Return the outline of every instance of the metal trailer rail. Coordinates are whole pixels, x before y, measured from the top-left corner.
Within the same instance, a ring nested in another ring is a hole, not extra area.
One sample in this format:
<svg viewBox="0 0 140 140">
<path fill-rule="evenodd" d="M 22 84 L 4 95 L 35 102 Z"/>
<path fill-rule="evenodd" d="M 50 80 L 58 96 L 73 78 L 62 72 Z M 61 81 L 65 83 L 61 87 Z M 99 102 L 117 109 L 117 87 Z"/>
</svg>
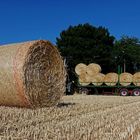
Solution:
<svg viewBox="0 0 140 140">
<path fill-rule="evenodd" d="M 140 86 L 136 86 L 131 84 L 132 85 L 127 86 L 123 86 L 119 84 L 117 84 L 114 86 L 108 86 L 104 84 L 99 86 L 91 85 L 92 84 L 85 86 L 83 86 L 79 84 L 77 84 L 78 90 L 79 88 L 79 93 L 85 94 L 89 94 L 90 91 L 93 91 L 95 95 L 96 94 L 107 94 L 118 95 L 125 96 L 129 95 L 140 96 Z"/>
</svg>

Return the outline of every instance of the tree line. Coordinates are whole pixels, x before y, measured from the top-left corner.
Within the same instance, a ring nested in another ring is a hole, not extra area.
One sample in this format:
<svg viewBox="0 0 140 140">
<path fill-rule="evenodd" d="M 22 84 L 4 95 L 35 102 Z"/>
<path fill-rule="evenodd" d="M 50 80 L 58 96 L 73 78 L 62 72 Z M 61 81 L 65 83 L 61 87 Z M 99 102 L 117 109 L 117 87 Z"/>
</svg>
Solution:
<svg viewBox="0 0 140 140">
<path fill-rule="evenodd" d="M 103 74 L 104 73 L 113 72 L 117 72 L 117 69 L 118 65 L 122 66 L 123 70 L 128 72 L 133 73 L 137 71 L 140 71 L 140 40 L 136 37 L 122 36 L 121 39 L 117 40 L 114 36 L 110 34 L 108 29 L 102 26 L 96 27 L 88 23 L 84 24 L 80 24 L 75 26 L 69 26 L 68 29 L 64 30 L 60 33 L 60 36 L 56 38 L 56 44 L 62 55 L 65 59 L 67 64 L 67 70 L 71 78 L 74 79 L 74 70 L 75 66 L 79 63 L 83 63 L 87 64 L 92 63 L 97 63 L 101 65 Z"/>
</svg>

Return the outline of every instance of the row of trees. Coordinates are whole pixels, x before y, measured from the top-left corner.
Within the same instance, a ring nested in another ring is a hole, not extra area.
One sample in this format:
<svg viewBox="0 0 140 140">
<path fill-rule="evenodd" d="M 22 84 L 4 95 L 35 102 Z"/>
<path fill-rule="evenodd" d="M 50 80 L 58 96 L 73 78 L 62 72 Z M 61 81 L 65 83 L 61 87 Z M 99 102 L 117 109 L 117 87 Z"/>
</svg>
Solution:
<svg viewBox="0 0 140 140">
<path fill-rule="evenodd" d="M 66 58 L 69 72 L 70 76 L 74 70 L 74 69 L 77 64 L 82 62 L 83 63 L 87 64 L 92 63 L 97 63 L 101 65 L 103 73 L 112 72 L 112 71 L 117 72 L 117 66 L 120 65 L 128 72 L 132 73 L 140 70 L 140 40 L 137 38 L 133 37 L 123 36 L 120 40 L 116 40 L 114 36 L 110 35 L 108 29 L 101 26 L 100 27 L 96 27 L 87 23 L 85 24 L 80 24 L 76 26 L 71 26 L 67 29 L 63 31 L 60 33 L 60 37 L 56 38 L 56 42 L 57 46 L 62 54 L 63 57 Z"/>
</svg>

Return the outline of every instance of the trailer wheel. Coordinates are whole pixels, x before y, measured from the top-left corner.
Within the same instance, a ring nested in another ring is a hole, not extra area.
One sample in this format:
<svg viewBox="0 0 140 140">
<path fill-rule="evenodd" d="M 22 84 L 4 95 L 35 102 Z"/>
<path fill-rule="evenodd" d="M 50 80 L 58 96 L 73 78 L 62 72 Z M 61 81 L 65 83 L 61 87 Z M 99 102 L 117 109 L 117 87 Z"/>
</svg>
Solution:
<svg viewBox="0 0 140 140">
<path fill-rule="evenodd" d="M 120 89 L 120 95 L 123 96 L 127 96 L 129 92 L 128 91 L 128 90 L 124 88 L 125 89 Z"/>
<path fill-rule="evenodd" d="M 80 92 L 80 93 L 84 95 L 88 95 L 89 91 L 87 88 L 82 88 Z"/>
<path fill-rule="evenodd" d="M 132 91 L 132 95 L 136 96 L 140 96 L 140 89 L 135 89 Z"/>
</svg>

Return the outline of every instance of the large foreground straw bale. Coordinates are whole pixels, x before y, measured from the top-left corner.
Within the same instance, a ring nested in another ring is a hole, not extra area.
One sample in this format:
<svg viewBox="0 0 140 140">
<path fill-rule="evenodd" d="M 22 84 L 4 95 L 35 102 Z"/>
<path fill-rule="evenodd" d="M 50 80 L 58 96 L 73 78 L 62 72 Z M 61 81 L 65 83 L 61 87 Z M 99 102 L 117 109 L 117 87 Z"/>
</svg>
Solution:
<svg viewBox="0 0 140 140">
<path fill-rule="evenodd" d="M 38 41 L 34 41 L 14 44 L 1 46 L 0 49 L 0 105 L 12 106 L 29 107 L 36 107 L 51 106 L 57 104 L 59 100 L 63 94 L 65 90 L 65 71 L 62 59 L 57 49 L 51 43 L 47 41 L 40 40 Z"/>
<path fill-rule="evenodd" d="M 140 86 L 140 72 L 136 72 L 133 76 L 133 84 L 137 86 Z"/>
<path fill-rule="evenodd" d="M 133 78 L 132 74 L 125 72 L 126 73 L 122 73 L 121 72 L 120 77 L 119 81 L 120 79 L 120 84 L 124 86 L 126 86 L 130 85 L 132 81 L 132 76 Z"/>
<path fill-rule="evenodd" d="M 81 75 L 82 73 L 86 73 L 87 67 L 87 65 L 82 63 L 80 63 L 76 65 L 75 70 L 75 71 L 77 75 Z"/>
<path fill-rule="evenodd" d="M 101 73 L 101 69 L 100 65 L 93 63 L 92 63 L 88 65 L 87 68 L 87 73 L 92 76 L 93 76 L 99 73 L 100 71 Z"/>
<path fill-rule="evenodd" d="M 118 80 L 118 74 L 113 72 L 111 73 L 109 73 L 105 75 L 104 81 L 106 85 L 111 86 L 115 86 L 117 84 Z"/>
</svg>

